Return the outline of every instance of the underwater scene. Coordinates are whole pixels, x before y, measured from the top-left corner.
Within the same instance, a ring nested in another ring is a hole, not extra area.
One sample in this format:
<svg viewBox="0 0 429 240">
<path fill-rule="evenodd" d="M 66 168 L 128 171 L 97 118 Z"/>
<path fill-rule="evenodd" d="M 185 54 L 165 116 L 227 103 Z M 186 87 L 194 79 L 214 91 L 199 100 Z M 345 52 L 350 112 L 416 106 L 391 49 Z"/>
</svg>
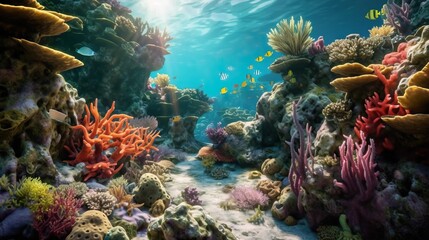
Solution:
<svg viewBox="0 0 429 240">
<path fill-rule="evenodd" d="M 0 0 L 0 240 L 11 240 L 285 240 L 427 240 L 429 236 L 429 0 L 78 0 Z"/>
</svg>

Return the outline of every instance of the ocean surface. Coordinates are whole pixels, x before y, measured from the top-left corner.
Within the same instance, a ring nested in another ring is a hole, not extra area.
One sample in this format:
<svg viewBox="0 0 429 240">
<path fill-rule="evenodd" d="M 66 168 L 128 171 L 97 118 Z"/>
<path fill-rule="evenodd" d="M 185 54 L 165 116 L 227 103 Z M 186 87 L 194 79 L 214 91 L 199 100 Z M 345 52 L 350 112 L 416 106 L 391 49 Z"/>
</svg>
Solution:
<svg viewBox="0 0 429 240">
<path fill-rule="evenodd" d="M 301 15 L 304 20 L 311 21 L 313 28 L 311 36 L 315 39 L 323 35 L 326 45 L 337 39 L 341 39 L 352 33 L 357 33 L 364 37 L 368 36 L 368 30 L 383 23 L 381 17 L 375 20 L 370 20 L 365 18 L 366 13 L 372 9 L 380 9 L 385 2 L 380 0 L 236 0 L 124 0 L 120 2 L 131 9 L 134 16 L 141 17 L 153 26 L 157 26 L 161 29 L 166 29 L 174 39 L 169 42 L 171 54 L 166 56 L 166 61 L 163 68 L 151 74 L 155 77 L 157 73 L 165 73 L 171 76 L 171 83 L 181 88 L 197 88 L 202 90 L 211 97 L 219 96 L 221 89 L 225 87 L 232 93 L 235 84 L 241 84 L 245 79 L 246 74 L 251 73 L 256 79 L 271 72 L 266 68 L 276 59 L 284 54 L 275 52 L 272 56 L 256 63 L 255 58 L 263 55 L 272 48 L 267 45 L 267 34 L 281 19 L 289 19 L 293 16 L 297 21 Z M 220 79 L 222 73 L 229 75 L 224 81 Z M 260 94 L 255 90 L 255 102 Z M 254 70 L 259 70 L 260 74 L 256 75 Z M 247 69 L 253 64 L 253 69 Z"/>
</svg>

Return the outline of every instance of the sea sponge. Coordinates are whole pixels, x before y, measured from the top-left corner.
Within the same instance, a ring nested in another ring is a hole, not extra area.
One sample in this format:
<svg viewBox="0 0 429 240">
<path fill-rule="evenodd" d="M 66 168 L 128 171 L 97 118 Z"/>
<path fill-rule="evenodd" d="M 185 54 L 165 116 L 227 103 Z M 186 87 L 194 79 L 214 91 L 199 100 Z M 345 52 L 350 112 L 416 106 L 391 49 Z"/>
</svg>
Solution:
<svg viewBox="0 0 429 240">
<path fill-rule="evenodd" d="M 35 178 L 27 177 L 22 180 L 18 185 L 17 189 L 13 193 L 13 198 L 19 206 L 23 206 L 27 207 L 34 212 L 38 210 L 45 210 L 50 207 L 53 203 L 54 197 L 51 185 L 44 183 L 39 178 Z"/>
<path fill-rule="evenodd" d="M 273 175 L 276 173 L 280 172 L 283 167 L 284 164 L 283 163 L 280 159 L 274 158 L 267 158 L 263 163 L 261 167 L 261 170 L 264 175 Z"/>
<path fill-rule="evenodd" d="M 97 210 L 90 210 L 83 213 L 78 219 L 73 228 L 71 232 L 67 237 L 66 240 L 103 240 L 105 235 L 112 226 L 109 220 L 106 215 L 102 212 Z"/>
<path fill-rule="evenodd" d="M 137 203 L 144 203 L 146 207 L 151 207 L 157 200 L 162 199 L 164 202 L 165 206 L 169 206 L 171 198 L 157 176 L 151 173 L 144 173 L 140 178 L 138 185 L 133 191 L 135 195 L 133 200 Z"/>
<path fill-rule="evenodd" d="M 281 181 L 274 181 L 267 179 L 259 181 L 256 187 L 258 190 L 266 194 L 270 199 L 270 200 L 275 201 L 278 197 L 280 195 L 281 189 L 281 185 L 282 185 Z"/>
</svg>

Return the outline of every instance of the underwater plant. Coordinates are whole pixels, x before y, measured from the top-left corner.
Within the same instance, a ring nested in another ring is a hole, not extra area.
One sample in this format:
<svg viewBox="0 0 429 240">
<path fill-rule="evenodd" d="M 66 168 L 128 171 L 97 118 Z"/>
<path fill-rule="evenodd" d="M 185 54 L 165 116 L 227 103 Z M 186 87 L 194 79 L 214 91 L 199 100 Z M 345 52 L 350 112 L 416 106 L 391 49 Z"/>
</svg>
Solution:
<svg viewBox="0 0 429 240">
<path fill-rule="evenodd" d="M 64 191 L 55 191 L 53 203 L 47 210 L 38 209 L 34 214 L 34 219 L 33 226 L 36 230 L 41 240 L 54 238 L 63 239 L 71 230 L 76 221 L 77 215 L 79 209 L 84 202 L 76 197 L 75 191 L 71 188 Z"/>
<path fill-rule="evenodd" d="M 268 205 L 269 201 L 269 197 L 260 191 L 252 187 L 246 186 L 237 186 L 231 191 L 230 195 L 232 199 L 236 204 L 238 208 L 243 209 L 254 209 L 258 207 L 259 206 L 264 207 Z"/>
<path fill-rule="evenodd" d="M 267 35 L 268 39 L 268 43 L 274 50 L 285 54 L 286 55 L 300 56 L 305 55 L 313 40 L 310 36 L 312 29 L 311 22 L 303 20 L 302 15 L 299 20 L 295 25 L 295 21 L 292 16 L 290 20 L 284 19 L 277 24 L 275 29 L 271 29 Z"/>
<path fill-rule="evenodd" d="M 33 213 L 39 210 L 46 210 L 51 207 L 54 201 L 54 195 L 52 191 L 52 186 L 48 184 L 41 181 L 40 178 L 36 178 L 26 177 L 18 183 L 18 185 L 15 191 L 11 190 L 11 195 L 14 202 L 16 202 L 16 205 L 28 207 Z"/>
</svg>

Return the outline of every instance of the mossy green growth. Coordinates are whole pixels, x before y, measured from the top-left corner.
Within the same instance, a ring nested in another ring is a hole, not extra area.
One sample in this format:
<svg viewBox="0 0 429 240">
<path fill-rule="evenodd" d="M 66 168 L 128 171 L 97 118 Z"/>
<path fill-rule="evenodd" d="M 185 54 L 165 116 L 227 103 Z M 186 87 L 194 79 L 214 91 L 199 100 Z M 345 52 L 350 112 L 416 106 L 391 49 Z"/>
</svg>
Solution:
<svg viewBox="0 0 429 240">
<path fill-rule="evenodd" d="M 15 204 L 18 206 L 22 206 L 27 207 L 33 212 L 34 212 L 40 209 L 43 210 L 47 210 L 53 203 L 53 190 L 52 192 L 53 187 L 50 185 L 42 182 L 39 178 L 35 178 L 27 177 L 20 181 L 16 189 L 12 192 Z"/>
<path fill-rule="evenodd" d="M 4 191 L 8 190 L 9 186 L 9 181 L 8 177 L 4 174 L 0 177 L 0 191 Z"/>
<path fill-rule="evenodd" d="M 127 236 L 131 239 L 137 236 L 137 227 L 135 224 L 128 222 L 124 220 L 116 219 L 115 219 L 111 221 L 111 222 L 113 226 L 120 226 L 124 228 L 126 233 L 127 233 Z"/>
</svg>

